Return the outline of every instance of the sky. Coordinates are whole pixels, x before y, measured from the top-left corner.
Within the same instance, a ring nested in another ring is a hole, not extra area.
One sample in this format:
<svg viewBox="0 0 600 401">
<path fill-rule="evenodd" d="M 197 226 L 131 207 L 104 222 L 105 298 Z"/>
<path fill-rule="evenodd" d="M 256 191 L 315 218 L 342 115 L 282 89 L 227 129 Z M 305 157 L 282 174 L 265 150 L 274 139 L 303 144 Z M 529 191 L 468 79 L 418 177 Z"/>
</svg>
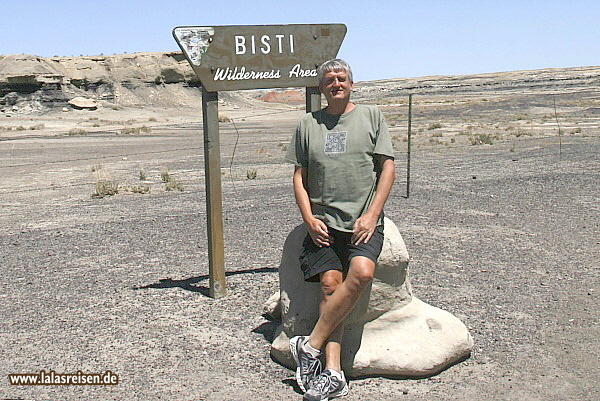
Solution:
<svg viewBox="0 0 600 401">
<path fill-rule="evenodd" d="M 348 29 L 338 56 L 348 61 L 352 67 L 355 81 L 440 75 L 459 75 L 505 71 L 600 65 L 600 0 L 494 1 L 409 1 L 349 0 L 328 2 L 324 0 L 266 1 L 204 0 L 200 1 L 154 0 L 0 0 L 0 54 L 31 54 L 44 57 L 180 51 L 172 36 L 173 27 L 184 26 L 344 23 Z"/>
</svg>

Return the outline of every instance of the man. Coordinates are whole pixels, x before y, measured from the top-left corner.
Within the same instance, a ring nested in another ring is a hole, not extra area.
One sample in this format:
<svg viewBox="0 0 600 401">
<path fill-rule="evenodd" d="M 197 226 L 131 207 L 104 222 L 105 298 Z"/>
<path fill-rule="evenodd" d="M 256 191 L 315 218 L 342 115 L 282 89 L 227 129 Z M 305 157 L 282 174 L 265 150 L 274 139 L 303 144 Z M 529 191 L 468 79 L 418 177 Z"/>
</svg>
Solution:
<svg viewBox="0 0 600 401">
<path fill-rule="evenodd" d="M 295 197 L 308 233 L 301 254 L 301 264 L 305 281 L 320 281 L 322 296 L 319 319 L 310 335 L 294 337 L 290 341 L 290 348 L 297 365 L 296 378 L 306 401 L 325 400 L 347 394 L 348 386 L 340 363 L 343 322 L 373 278 L 376 262 L 383 244 L 383 210 L 395 178 L 394 155 L 386 122 L 380 110 L 372 106 L 357 105 L 349 100 L 353 86 L 352 70 L 344 60 L 336 59 L 325 62 L 318 70 L 319 87 L 327 102 L 327 108 L 308 114 L 302 118 L 290 143 L 286 157 L 287 162 L 295 164 L 293 179 Z M 323 371 L 319 357 L 324 350 L 326 365 Z"/>
</svg>

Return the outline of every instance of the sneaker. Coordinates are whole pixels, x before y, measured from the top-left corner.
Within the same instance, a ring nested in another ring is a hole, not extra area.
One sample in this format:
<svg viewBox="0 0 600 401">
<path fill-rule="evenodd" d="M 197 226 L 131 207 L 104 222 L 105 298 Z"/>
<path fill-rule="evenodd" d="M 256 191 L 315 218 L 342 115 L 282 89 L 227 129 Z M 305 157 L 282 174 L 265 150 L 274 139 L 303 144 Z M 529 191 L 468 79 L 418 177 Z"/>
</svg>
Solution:
<svg viewBox="0 0 600 401">
<path fill-rule="evenodd" d="M 318 377 L 313 380 L 309 389 L 304 395 L 304 401 L 326 401 L 332 398 L 344 396 L 348 394 L 348 386 L 342 371 L 340 379 L 329 369 L 322 372 Z"/>
<path fill-rule="evenodd" d="M 296 336 L 290 339 L 290 349 L 297 366 L 296 373 L 296 379 L 299 386 L 303 392 L 306 392 L 312 380 L 319 376 L 322 370 L 321 363 L 318 357 L 313 357 L 311 354 L 304 351 L 303 347 L 308 341 L 309 337 L 305 336 Z"/>
</svg>

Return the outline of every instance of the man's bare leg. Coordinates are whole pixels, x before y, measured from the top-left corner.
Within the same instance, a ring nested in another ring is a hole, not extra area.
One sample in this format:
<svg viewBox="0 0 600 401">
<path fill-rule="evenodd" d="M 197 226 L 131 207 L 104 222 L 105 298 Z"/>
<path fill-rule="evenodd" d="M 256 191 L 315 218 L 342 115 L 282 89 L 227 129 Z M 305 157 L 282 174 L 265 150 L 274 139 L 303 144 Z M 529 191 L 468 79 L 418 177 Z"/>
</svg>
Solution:
<svg viewBox="0 0 600 401">
<path fill-rule="evenodd" d="M 323 348 L 329 338 L 353 308 L 363 292 L 371 282 L 375 269 L 375 263 L 366 257 L 358 256 L 351 259 L 349 271 L 347 276 L 327 300 L 322 309 L 321 314 L 310 336 L 309 345 L 318 350 Z"/>
<path fill-rule="evenodd" d="M 340 323 L 337 327 L 331 334 L 328 339 L 325 346 L 326 369 L 332 369 L 338 372 L 341 372 L 341 344 L 343 333 L 343 323 Z M 320 278 L 322 299 L 320 305 L 320 313 L 323 313 L 325 306 L 335 291 L 343 281 L 343 277 L 342 272 L 335 270 L 331 270 L 321 274 Z"/>
</svg>

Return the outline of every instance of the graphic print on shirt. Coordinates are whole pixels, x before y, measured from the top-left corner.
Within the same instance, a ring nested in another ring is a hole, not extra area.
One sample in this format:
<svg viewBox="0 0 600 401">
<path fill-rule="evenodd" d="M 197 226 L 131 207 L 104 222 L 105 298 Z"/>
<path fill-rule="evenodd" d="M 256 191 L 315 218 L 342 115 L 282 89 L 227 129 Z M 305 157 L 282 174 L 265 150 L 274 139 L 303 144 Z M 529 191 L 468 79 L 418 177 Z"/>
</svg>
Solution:
<svg viewBox="0 0 600 401">
<path fill-rule="evenodd" d="M 346 152 L 346 146 L 347 132 L 343 131 L 344 132 L 330 132 L 326 133 L 326 139 L 325 144 L 324 153 L 328 155 L 338 155 Z"/>
</svg>

